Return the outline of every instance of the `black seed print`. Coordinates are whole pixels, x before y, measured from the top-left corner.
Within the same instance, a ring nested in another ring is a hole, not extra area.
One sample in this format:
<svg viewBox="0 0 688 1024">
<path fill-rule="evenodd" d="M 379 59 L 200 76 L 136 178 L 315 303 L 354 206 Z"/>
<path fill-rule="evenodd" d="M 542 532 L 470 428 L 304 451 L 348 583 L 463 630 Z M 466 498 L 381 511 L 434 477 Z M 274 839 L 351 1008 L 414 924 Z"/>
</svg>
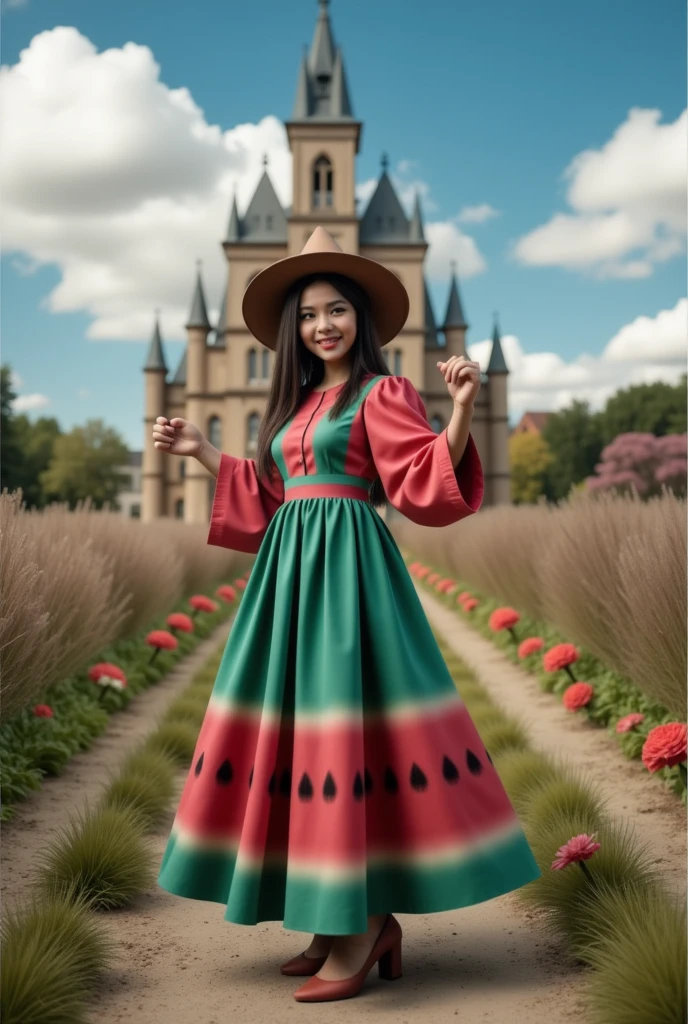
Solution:
<svg viewBox="0 0 688 1024">
<path fill-rule="evenodd" d="M 368 794 L 372 791 L 373 785 L 373 779 L 371 774 L 366 767 L 364 774 L 364 789 L 366 794 Z"/>
<path fill-rule="evenodd" d="M 284 769 L 280 781 L 280 792 L 282 795 L 289 796 L 291 791 L 291 773 L 289 769 Z"/>
<path fill-rule="evenodd" d="M 195 768 L 195 774 L 197 777 L 200 773 L 203 765 L 204 757 L 204 753 L 201 753 L 200 757 L 197 762 Z"/>
<path fill-rule="evenodd" d="M 364 792 L 363 781 L 360 772 L 357 772 L 355 778 L 353 786 L 353 792 L 354 798 L 358 800 L 362 799 Z"/>
<path fill-rule="evenodd" d="M 454 762 L 445 755 L 443 759 L 442 772 L 443 776 L 447 782 L 454 783 L 459 780 L 459 772 Z"/>
<path fill-rule="evenodd" d="M 299 797 L 303 800 L 311 800 L 313 795 L 313 787 L 310 779 L 307 773 L 304 773 L 299 783 L 298 792 Z"/>
<path fill-rule="evenodd" d="M 469 770 L 472 774 L 477 775 L 481 773 L 482 769 L 482 764 L 478 758 L 471 750 L 467 750 L 466 759 Z"/>
<path fill-rule="evenodd" d="M 249 777 L 248 783 L 249 789 L 251 788 L 253 779 L 254 771 L 254 766 L 252 766 Z"/>
<path fill-rule="evenodd" d="M 490 764 L 493 764 L 493 761 L 488 751 L 486 749 L 486 754 L 487 758 L 490 762 Z"/>
<path fill-rule="evenodd" d="M 336 786 L 332 774 L 328 770 L 323 787 L 323 796 L 325 800 L 330 801 L 334 799 L 336 795 Z"/>
<path fill-rule="evenodd" d="M 423 790 L 428 786 L 427 777 L 417 764 L 414 761 L 410 775 L 410 783 L 413 788 L 419 790 Z"/>
<path fill-rule="evenodd" d="M 275 771 L 273 771 L 270 778 L 268 786 L 268 791 L 269 795 L 273 795 L 275 790 L 276 784 L 276 775 Z"/>
<path fill-rule="evenodd" d="M 224 785 L 230 783 L 233 777 L 233 772 L 231 764 L 229 760 L 225 759 L 219 768 L 216 773 L 216 778 L 217 782 Z"/>
<path fill-rule="evenodd" d="M 390 793 L 396 793 L 399 787 L 397 778 L 393 770 L 388 766 L 385 771 L 383 781 L 385 790 Z"/>
</svg>

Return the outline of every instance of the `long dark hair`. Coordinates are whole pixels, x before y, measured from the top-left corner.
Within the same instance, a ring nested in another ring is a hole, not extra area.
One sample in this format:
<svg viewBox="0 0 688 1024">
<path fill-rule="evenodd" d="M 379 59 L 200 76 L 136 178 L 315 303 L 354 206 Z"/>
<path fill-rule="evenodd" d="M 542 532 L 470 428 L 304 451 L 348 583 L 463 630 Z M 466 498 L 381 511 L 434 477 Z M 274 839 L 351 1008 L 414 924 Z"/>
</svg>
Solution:
<svg viewBox="0 0 688 1024">
<path fill-rule="evenodd" d="M 262 419 L 257 442 L 256 464 L 258 476 L 269 478 L 277 468 L 271 450 L 271 443 L 280 429 L 297 411 L 307 391 L 321 383 L 324 377 L 324 362 L 308 350 L 301 339 L 299 329 L 299 312 L 301 295 L 305 288 L 316 282 L 325 282 L 333 286 L 355 309 L 357 320 L 356 338 L 350 350 L 351 370 L 348 380 L 340 390 L 329 413 L 330 418 L 336 419 L 357 396 L 366 374 L 390 375 L 371 316 L 368 296 L 364 289 L 348 277 L 334 273 L 318 273 L 301 278 L 292 285 L 285 299 L 276 344 L 276 357 L 266 411 Z M 386 505 L 387 499 L 379 475 L 373 481 L 369 490 L 369 499 L 372 505 L 379 507 Z"/>
</svg>

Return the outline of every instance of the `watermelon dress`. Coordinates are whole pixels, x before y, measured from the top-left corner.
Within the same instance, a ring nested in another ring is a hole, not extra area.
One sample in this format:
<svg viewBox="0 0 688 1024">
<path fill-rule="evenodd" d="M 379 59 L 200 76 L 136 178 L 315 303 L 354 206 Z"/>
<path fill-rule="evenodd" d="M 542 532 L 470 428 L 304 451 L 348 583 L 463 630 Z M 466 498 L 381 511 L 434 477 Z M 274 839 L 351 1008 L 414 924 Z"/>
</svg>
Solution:
<svg viewBox="0 0 688 1024">
<path fill-rule="evenodd" d="M 271 449 L 279 471 L 271 479 L 257 478 L 255 461 L 221 454 L 207 543 L 257 555 L 222 658 L 159 871 L 158 885 L 175 895 L 224 904 L 226 921 L 247 925 L 277 919 L 289 930 L 335 935 L 365 932 L 368 914 L 427 913 L 473 905 L 516 889 L 541 875 L 513 807 L 441 655 L 400 552 L 386 524 L 368 501 L 368 486 L 378 472 L 390 504 L 415 523 L 438 527 L 454 523 L 479 510 L 484 488 L 481 462 L 472 436 L 455 471 L 445 432 L 433 432 L 420 395 L 405 377 L 380 375 L 367 378 L 354 401 L 337 420 L 328 417 L 340 387 L 307 392 L 297 412 L 275 436 Z"/>
</svg>

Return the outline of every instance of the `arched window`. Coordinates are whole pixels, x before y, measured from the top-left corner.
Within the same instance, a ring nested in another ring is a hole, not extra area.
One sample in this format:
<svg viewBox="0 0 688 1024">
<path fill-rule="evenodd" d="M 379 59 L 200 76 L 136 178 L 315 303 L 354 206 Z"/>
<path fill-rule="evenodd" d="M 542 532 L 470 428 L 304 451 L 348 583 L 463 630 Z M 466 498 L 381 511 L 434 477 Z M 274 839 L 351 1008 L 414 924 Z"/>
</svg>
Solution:
<svg viewBox="0 0 688 1024">
<path fill-rule="evenodd" d="M 261 355 L 262 361 L 262 379 L 265 381 L 269 380 L 269 356 L 270 354 L 268 349 L 264 348 Z"/>
<path fill-rule="evenodd" d="M 439 434 L 443 428 L 443 423 L 442 418 L 436 414 L 431 417 L 430 421 L 430 425 L 435 432 Z"/>
<path fill-rule="evenodd" d="M 175 518 L 178 519 L 183 520 L 184 516 L 184 499 L 182 498 L 175 501 Z"/>
<path fill-rule="evenodd" d="M 402 351 L 399 349 L 395 349 L 394 354 L 394 370 L 393 372 L 395 376 L 402 376 Z"/>
<path fill-rule="evenodd" d="M 211 416 L 208 422 L 208 440 L 213 446 L 219 450 L 222 448 L 222 424 L 220 418 L 216 416 Z"/>
<path fill-rule="evenodd" d="M 316 209 L 333 206 L 333 171 L 331 163 L 328 158 L 324 156 L 320 156 L 315 162 L 313 166 L 312 208 Z"/>
<path fill-rule="evenodd" d="M 248 415 L 247 424 L 247 444 L 246 442 L 247 457 L 252 457 L 255 453 L 257 449 L 257 443 L 261 417 L 258 413 L 254 412 Z"/>
<path fill-rule="evenodd" d="M 251 348 L 248 352 L 248 383 L 250 384 L 256 382 L 258 375 L 257 356 L 257 352 L 255 348 Z"/>
</svg>

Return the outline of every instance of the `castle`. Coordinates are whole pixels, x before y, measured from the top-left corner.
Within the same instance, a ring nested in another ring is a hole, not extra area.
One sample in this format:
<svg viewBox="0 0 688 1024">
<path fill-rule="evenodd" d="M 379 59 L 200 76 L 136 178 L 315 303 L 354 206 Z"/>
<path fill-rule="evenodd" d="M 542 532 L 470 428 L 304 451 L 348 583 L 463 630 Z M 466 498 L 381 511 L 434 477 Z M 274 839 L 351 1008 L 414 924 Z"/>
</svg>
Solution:
<svg viewBox="0 0 688 1024">
<path fill-rule="evenodd" d="M 436 367 L 437 359 L 465 353 L 466 324 L 454 266 L 444 321 L 437 326 L 423 269 L 427 245 L 418 195 L 410 219 L 404 211 L 383 162 L 379 182 L 362 216 L 356 215 L 355 158 L 360 146 L 362 124 L 353 114 L 341 50 L 334 45 L 327 0 L 321 0 L 311 50 L 301 61 L 292 118 L 285 124 L 293 160 L 293 192 L 291 208 L 283 209 L 271 182 L 266 163 L 248 208 L 241 214 L 234 197 L 223 247 L 228 265 L 228 276 L 215 329 L 209 320 L 199 267 L 187 327 L 187 346 L 174 377 L 169 382 L 157 319 L 145 366 L 145 433 L 142 470 L 141 519 L 148 522 L 167 515 L 191 523 L 209 523 L 216 481 L 195 459 L 171 458 L 153 446 L 152 430 L 157 416 L 181 416 L 197 425 L 215 447 L 237 457 L 255 456 L 259 426 L 268 395 L 275 354 L 251 337 L 241 317 L 242 294 L 252 277 L 272 262 L 299 253 L 318 223 L 334 236 L 344 251 L 358 253 L 383 263 L 401 278 L 410 296 L 410 312 L 403 331 L 382 350 L 392 374 L 407 377 L 423 397 L 431 426 L 439 434 L 451 418 L 451 400 Z M 507 370 L 496 324 L 492 350 L 475 407 L 472 430 L 486 476 L 484 506 L 511 502 L 508 448 Z"/>
</svg>

